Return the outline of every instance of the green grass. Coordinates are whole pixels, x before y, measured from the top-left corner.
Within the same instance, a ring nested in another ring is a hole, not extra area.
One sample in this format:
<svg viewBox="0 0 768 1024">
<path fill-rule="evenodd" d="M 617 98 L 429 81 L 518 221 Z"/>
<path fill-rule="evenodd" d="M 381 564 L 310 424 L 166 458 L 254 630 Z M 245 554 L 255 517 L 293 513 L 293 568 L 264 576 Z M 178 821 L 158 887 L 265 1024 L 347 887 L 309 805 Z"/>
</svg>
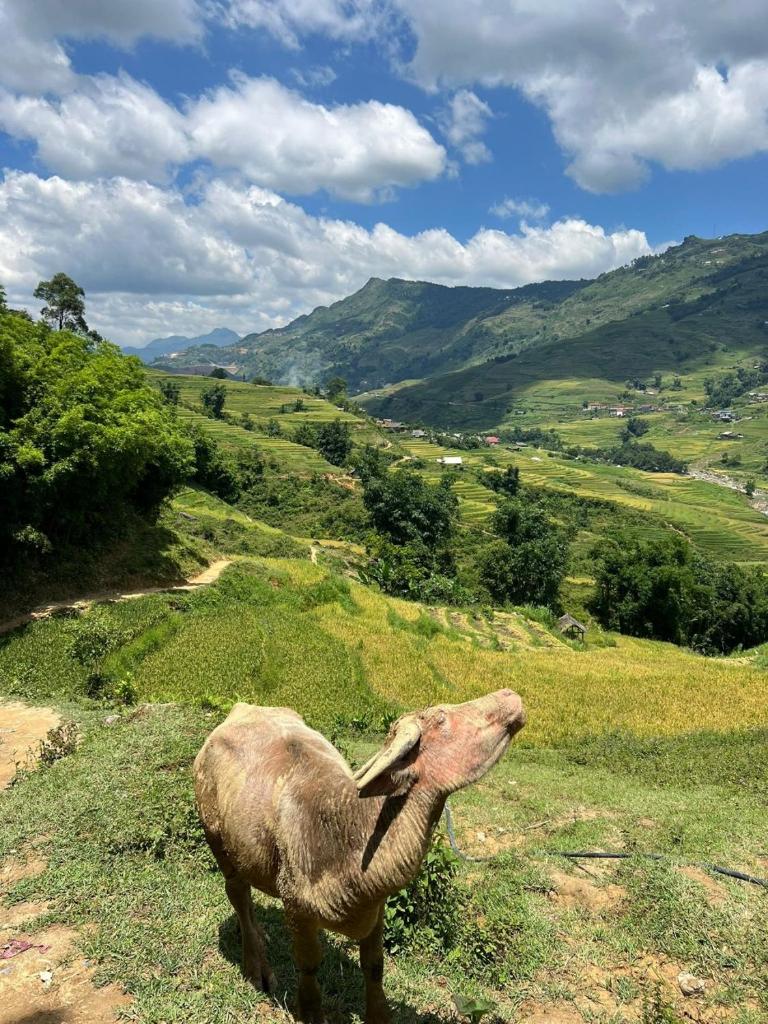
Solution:
<svg viewBox="0 0 768 1024">
<path fill-rule="evenodd" d="M 586 1024 L 639 1020 L 656 976 L 671 979 L 661 990 L 666 1006 L 685 1007 L 673 979 L 684 968 L 709 980 L 704 1005 L 741 1024 L 757 1024 L 767 1012 L 765 893 L 726 878 L 708 884 L 681 869 L 690 862 L 711 861 L 764 875 L 768 677 L 750 658 L 706 659 L 667 645 L 618 637 L 613 645 L 574 650 L 549 633 L 546 624 L 518 612 L 498 617 L 515 643 L 507 651 L 480 643 L 497 622 L 390 599 L 300 559 L 238 561 L 213 585 L 190 594 L 160 594 L 37 622 L 0 639 L 0 696 L 53 705 L 80 725 L 84 741 L 74 753 L 25 777 L 0 797 L 0 859 L 45 851 L 46 871 L 11 886 L 5 902 L 46 898 L 50 907 L 27 932 L 61 921 L 79 929 L 82 954 L 97 964 L 99 981 L 118 981 L 132 996 L 129 1018 L 146 1023 L 239 1024 L 258 1014 L 275 1022 L 292 1003 L 295 977 L 277 904 L 258 899 L 280 985 L 279 1004 L 255 993 L 239 977 L 237 928 L 200 832 L 192 803 L 190 763 L 205 736 L 234 699 L 293 706 L 339 744 L 356 765 L 367 759 L 394 713 L 430 703 L 461 700 L 510 684 L 523 695 L 530 721 L 496 771 L 452 800 L 460 845 L 488 863 L 461 865 L 449 892 L 452 926 L 435 932 L 417 929 L 406 948 L 387 958 L 387 982 L 396 1024 L 451 1017 L 452 992 L 491 999 L 500 1020 L 514 1022 L 537 1010 L 545 1019 L 566 1008 Z M 321 974 L 331 1024 L 361 1011 L 361 988 L 352 946 L 332 937 Z M 129 679 L 138 698 L 162 702 L 137 709 L 86 697 L 94 669 L 102 678 Z M 557 856 L 557 851 L 588 848 L 639 854 L 628 862 L 586 865 L 591 877 Z M 226 506 L 191 490 L 177 500 L 187 513 L 230 521 Z M 642 852 L 662 852 L 669 860 L 648 863 Z M 95 647 L 102 653 L 92 661 L 74 656 Z"/>
<path fill-rule="evenodd" d="M 492 857 L 488 863 L 461 865 L 450 891 L 459 924 L 441 940 L 418 930 L 408 948 L 386 958 L 385 981 L 396 1024 L 453 1018 L 452 993 L 490 998 L 500 1020 L 513 1022 L 535 1009 L 546 1019 L 567 1007 L 571 1020 L 592 1024 L 640 1020 L 643 997 L 652 994 L 656 977 L 669 977 L 661 992 L 667 1007 L 705 1006 L 740 1024 L 758 1024 L 767 1011 L 765 896 L 759 889 L 723 879 L 710 883 L 718 898 L 680 867 L 706 858 L 754 871 L 764 835 L 765 800 L 746 783 L 735 788 L 718 771 L 704 781 L 688 778 L 689 752 L 670 750 L 670 773 L 658 783 L 643 778 L 644 752 L 628 742 L 617 765 L 604 768 L 579 762 L 579 749 L 512 749 L 484 781 L 452 800 L 460 845 L 475 855 Z M 104 712 L 93 705 L 63 703 L 62 712 L 79 722 L 84 740 L 76 752 L 28 776 L 1 797 L 4 825 L 0 838 L 0 858 L 19 859 L 34 849 L 46 856 L 45 872 L 12 885 L 5 902 L 45 899 L 50 909 L 24 930 L 28 935 L 59 921 L 78 929 L 80 952 L 97 966 L 97 982 L 119 982 L 131 996 L 128 1018 L 145 1023 L 236 1024 L 254 1019 L 285 1020 L 283 1006 L 293 1008 L 295 976 L 279 904 L 259 895 L 256 910 L 265 927 L 280 988 L 274 1000 L 256 993 L 239 975 L 239 936 L 220 876 L 204 843 L 192 801 L 190 762 L 219 716 L 190 708 L 168 707 L 123 713 L 115 725 L 103 724 Z M 320 976 L 330 1022 L 337 1024 L 361 1012 L 362 995 L 354 945 L 329 936 Z M 651 864 L 641 858 L 605 867 L 593 878 L 568 864 L 554 851 L 582 847 L 667 853 L 669 861 Z M 704 1001 L 685 1002 L 673 982 L 680 969 L 708 979 Z M 715 740 L 720 766 L 750 737 L 726 733 Z M 341 735 L 356 764 L 373 749 L 373 741 Z"/>
</svg>

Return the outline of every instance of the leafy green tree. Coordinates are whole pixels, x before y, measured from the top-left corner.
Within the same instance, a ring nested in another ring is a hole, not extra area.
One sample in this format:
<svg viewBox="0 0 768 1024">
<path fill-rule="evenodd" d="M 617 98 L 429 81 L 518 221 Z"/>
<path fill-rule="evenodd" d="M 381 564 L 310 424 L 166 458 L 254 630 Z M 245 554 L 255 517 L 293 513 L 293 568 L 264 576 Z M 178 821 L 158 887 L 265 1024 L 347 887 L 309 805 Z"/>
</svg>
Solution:
<svg viewBox="0 0 768 1024">
<path fill-rule="evenodd" d="M 283 436 L 283 431 L 279 422 L 273 417 L 267 422 L 265 431 L 267 436 L 275 438 Z"/>
<path fill-rule="evenodd" d="M 482 472 L 479 477 L 480 481 L 489 488 L 508 497 L 513 497 L 517 495 L 520 486 L 519 469 L 517 466 L 509 466 L 502 471 Z"/>
<path fill-rule="evenodd" d="M 339 376 L 334 376 L 326 382 L 325 389 L 327 399 L 331 402 L 336 403 L 341 399 L 346 397 L 348 384 L 346 380 Z"/>
<path fill-rule="evenodd" d="M 202 487 L 228 502 L 235 502 L 241 495 L 241 486 L 237 467 L 233 461 L 225 455 L 215 441 L 198 426 L 194 425 L 190 429 L 190 434 L 194 448 L 194 459 L 193 480 Z"/>
<path fill-rule="evenodd" d="M 647 421 L 637 417 L 630 417 L 622 434 L 624 440 L 640 437 L 647 433 L 650 427 Z"/>
<path fill-rule="evenodd" d="M 566 571 L 568 559 L 568 544 L 564 532 L 550 521 L 543 509 L 517 498 L 504 501 L 493 516 L 491 523 L 493 530 L 501 539 L 487 546 L 480 559 L 480 578 L 495 601 L 517 604 L 533 604 L 557 607 L 560 587 Z"/>
<path fill-rule="evenodd" d="M 355 469 L 364 485 L 367 485 L 372 478 L 380 478 L 385 476 L 391 463 L 396 457 L 379 447 L 367 444 L 356 449 L 350 459 L 351 466 Z"/>
<path fill-rule="evenodd" d="M 344 465 L 352 449 L 351 429 L 349 423 L 336 419 L 330 422 L 320 424 L 315 431 L 315 442 L 314 446 L 323 456 L 327 461 L 336 466 Z"/>
<path fill-rule="evenodd" d="M 221 384 L 215 384 L 202 391 L 201 396 L 201 401 L 204 408 L 211 416 L 218 419 L 222 418 L 223 409 L 226 399 L 226 388 Z"/>
<path fill-rule="evenodd" d="M 754 478 L 749 478 L 745 483 L 744 487 L 744 491 L 746 495 L 750 498 L 754 496 L 756 489 L 756 483 Z"/>
<path fill-rule="evenodd" d="M 228 375 L 225 369 L 221 367 L 215 367 L 208 376 L 212 378 L 223 380 L 227 379 Z"/>
<path fill-rule="evenodd" d="M 0 317 L 0 359 L 13 375 L 13 388 L 0 390 L 0 558 L 10 561 L 24 550 L 46 551 L 63 544 L 95 539 L 117 528 L 128 511 L 152 518 L 164 498 L 186 479 L 192 468 L 193 446 L 180 424 L 171 416 L 156 388 L 150 386 L 138 361 L 124 357 L 116 346 L 63 331 L 55 331 L 13 315 Z"/>
<path fill-rule="evenodd" d="M 451 477 L 444 477 L 438 485 L 430 485 L 419 474 L 403 469 L 399 469 L 385 477 L 372 477 L 365 487 L 363 501 L 377 531 L 388 537 L 396 544 L 418 542 L 431 549 L 435 549 L 448 541 L 455 527 L 458 516 L 458 501 L 451 488 Z"/>
<path fill-rule="evenodd" d="M 89 330 L 84 317 L 85 311 L 85 291 L 66 274 L 59 272 L 52 277 L 50 281 L 40 281 L 34 292 L 34 296 L 47 304 L 41 309 L 42 318 L 60 331 L 65 329 L 82 334 L 87 334 Z"/>
<path fill-rule="evenodd" d="M 169 379 L 165 379 L 160 382 L 159 388 L 165 402 L 171 406 L 178 406 L 180 399 L 181 390 L 179 382 Z"/>
</svg>

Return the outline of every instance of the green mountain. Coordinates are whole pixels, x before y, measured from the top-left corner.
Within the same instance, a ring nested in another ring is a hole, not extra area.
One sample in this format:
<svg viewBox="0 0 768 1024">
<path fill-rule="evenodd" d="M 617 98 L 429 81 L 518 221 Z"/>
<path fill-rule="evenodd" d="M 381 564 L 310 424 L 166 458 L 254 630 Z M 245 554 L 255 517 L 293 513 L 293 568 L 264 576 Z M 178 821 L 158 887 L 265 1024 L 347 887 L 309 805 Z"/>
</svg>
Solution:
<svg viewBox="0 0 768 1024">
<path fill-rule="evenodd" d="M 347 379 L 353 392 L 369 392 L 405 382 L 423 382 L 402 392 L 390 405 L 402 415 L 427 415 L 426 380 L 455 371 L 466 371 L 473 382 L 483 363 L 593 334 L 598 329 L 659 311 L 660 307 L 693 301 L 719 288 L 717 277 L 753 257 L 768 252 L 768 233 L 709 240 L 693 237 L 657 256 L 643 258 L 591 281 L 549 281 L 513 289 L 454 287 L 396 279 L 384 280 L 373 278 L 355 294 L 327 307 L 320 307 L 282 328 L 249 335 L 217 351 L 217 359 L 236 368 L 236 374 L 262 375 L 278 383 L 305 385 L 319 383 L 338 373 Z M 172 361 L 175 370 L 201 362 L 205 353 L 193 346 Z M 490 425 L 499 418 L 496 405 L 474 418 Z M 371 396 L 370 409 L 385 408 L 380 396 Z"/>
<path fill-rule="evenodd" d="M 485 363 L 360 398 L 370 413 L 446 427 L 487 429 L 535 411 L 558 415 L 576 412 L 585 400 L 615 401 L 628 380 L 649 381 L 657 373 L 670 381 L 677 376 L 692 386 L 688 399 L 703 391 L 703 379 L 763 361 L 768 353 L 768 233 L 754 236 L 734 236 L 714 241 L 692 239 L 660 256 L 643 258 L 629 267 L 605 274 L 559 305 L 534 343 L 501 354 Z M 573 307 L 582 306 L 593 315 L 579 328 Z"/>
<path fill-rule="evenodd" d="M 362 391 L 410 378 L 420 378 L 462 367 L 487 359 L 503 346 L 520 345 L 544 326 L 548 312 L 588 282 L 545 282 L 508 290 L 488 288 L 450 287 L 423 282 L 373 278 L 356 293 L 328 307 L 320 307 L 282 328 L 245 336 L 233 347 L 220 349 L 216 358 L 238 366 L 238 373 L 262 375 L 275 382 L 297 385 L 317 384 L 338 373 L 347 379 L 353 391 Z M 202 352 L 192 347 L 172 361 L 175 369 L 201 361 Z M 503 341 L 490 325 L 503 315 L 513 321 Z"/>
</svg>

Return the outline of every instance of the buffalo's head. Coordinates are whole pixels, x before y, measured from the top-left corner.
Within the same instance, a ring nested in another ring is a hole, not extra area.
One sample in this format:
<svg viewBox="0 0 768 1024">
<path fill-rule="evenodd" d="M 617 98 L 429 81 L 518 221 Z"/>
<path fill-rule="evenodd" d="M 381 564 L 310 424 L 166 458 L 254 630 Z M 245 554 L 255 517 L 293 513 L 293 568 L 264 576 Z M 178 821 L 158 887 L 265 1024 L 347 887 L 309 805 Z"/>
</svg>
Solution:
<svg viewBox="0 0 768 1024">
<path fill-rule="evenodd" d="M 503 689 L 472 701 L 454 705 L 444 704 L 403 715 L 392 727 L 384 747 L 354 774 L 360 796 L 403 793 L 416 784 L 447 795 L 478 780 L 500 759 L 511 739 L 525 724 L 525 716 L 521 699 L 513 690 Z"/>
</svg>

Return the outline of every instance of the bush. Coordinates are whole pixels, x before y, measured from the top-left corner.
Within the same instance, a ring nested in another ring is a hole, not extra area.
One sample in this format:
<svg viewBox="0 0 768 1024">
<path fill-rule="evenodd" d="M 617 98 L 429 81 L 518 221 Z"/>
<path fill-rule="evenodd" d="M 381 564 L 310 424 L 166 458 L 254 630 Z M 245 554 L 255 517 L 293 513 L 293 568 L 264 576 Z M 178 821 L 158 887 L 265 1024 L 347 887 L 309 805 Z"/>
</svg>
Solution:
<svg viewBox="0 0 768 1024">
<path fill-rule="evenodd" d="M 493 530 L 501 538 L 487 546 L 479 558 L 480 579 L 494 600 L 503 603 L 558 606 L 559 590 L 566 572 L 568 557 L 568 544 L 564 532 L 549 520 L 542 508 L 519 499 L 511 499 L 502 503 L 492 519 Z"/>
<path fill-rule="evenodd" d="M 404 889 L 389 898 L 385 907 L 384 930 L 384 946 L 391 953 L 398 953 L 415 946 L 446 949 L 453 945 L 460 921 L 463 896 L 455 881 L 458 859 L 440 839 L 434 838 L 424 860 L 419 875 Z"/>
</svg>

